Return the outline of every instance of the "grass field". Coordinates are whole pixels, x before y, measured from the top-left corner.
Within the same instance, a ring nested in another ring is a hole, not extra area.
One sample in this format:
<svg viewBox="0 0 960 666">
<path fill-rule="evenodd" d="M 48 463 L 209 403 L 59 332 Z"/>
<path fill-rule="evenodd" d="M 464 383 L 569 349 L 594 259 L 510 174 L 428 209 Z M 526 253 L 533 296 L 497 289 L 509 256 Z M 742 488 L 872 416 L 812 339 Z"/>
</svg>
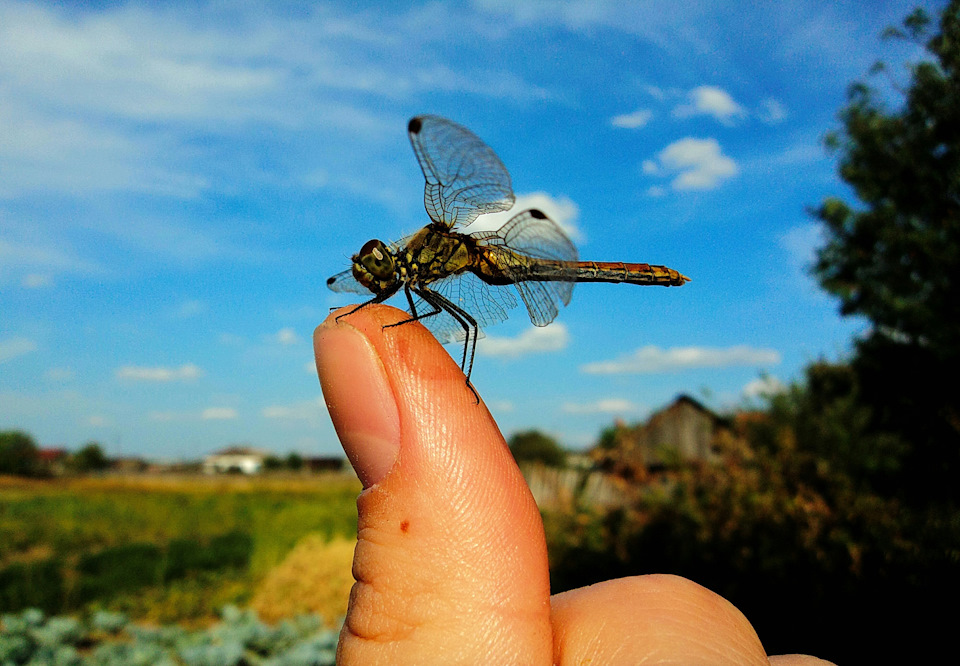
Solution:
<svg viewBox="0 0 960 666">
<path fill-rule="evenodd" d="M 356 498 L 361 486 L 355 478 L 333 474 L 315 476 L 265 477 L 116 477 L 66 479 L 39 481 L 0 477 L 0 611 L 10 611 L 21 600 L 40 599 L 50 613 L 103 608 L 128 612 L 132 617 L 167 622 L 207 619 L 224 603 L 255 604 L 263 616 L 276 618 L 294 612 L 316 611 L 332 620 L 345 604 L 350 581 L 349 560 L 356 528 Z M 298 577 L 288 570 L 302 571 L 302 566 L 286 561 L 319 563 L 300 589 L 296 589 Z"/>
</svg>

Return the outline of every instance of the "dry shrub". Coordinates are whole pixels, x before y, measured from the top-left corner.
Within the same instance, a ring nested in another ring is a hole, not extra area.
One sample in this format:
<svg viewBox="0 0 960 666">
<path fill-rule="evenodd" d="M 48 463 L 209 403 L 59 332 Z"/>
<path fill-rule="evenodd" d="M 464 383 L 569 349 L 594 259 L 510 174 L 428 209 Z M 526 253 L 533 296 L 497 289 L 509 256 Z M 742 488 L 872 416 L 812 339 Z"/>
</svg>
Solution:
<svg viewBox="0 0 960 666">
<path fill-rule="evenodd" d="M 351 571 L 355 541 L 338 538 L 328 541 L 320 534 L 310 534 L 300 540 L 284 561 L 270 571 L 255 593 L 250 605 L 265 622 L 272 622 L 306 613 L 319 613 L 328 622 L 336 621 L 345 614 L 353 579 Z"/>
</svg>

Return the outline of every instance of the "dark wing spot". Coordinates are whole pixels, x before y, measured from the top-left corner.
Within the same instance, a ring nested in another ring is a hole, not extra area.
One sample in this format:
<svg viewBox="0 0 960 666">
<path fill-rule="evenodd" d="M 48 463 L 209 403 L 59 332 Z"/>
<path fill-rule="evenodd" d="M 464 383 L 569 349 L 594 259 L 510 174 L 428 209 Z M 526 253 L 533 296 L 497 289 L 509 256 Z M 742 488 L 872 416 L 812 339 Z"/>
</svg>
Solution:
<svg viewBox="0 0 960 666">
<path fill-rule="evenodd" d="M 330 285 L 336 282 L 336 278 L 335 277 L 331 277 L 327 279 L 327 285 Z"/>
<path fill-rule="evenodd" d="M 529 212 L 532 217 L 539 219 L 547 219 L 547 215 L 538 209 L 531 209 Z"/>
<path fill-rule="evenodd" d="M 408 131 L 412 134 L 418 134 L 422 127 L 422 120 L 418 117 L 414 117 L 409 121 L 408 126 Z"/>
</svg>

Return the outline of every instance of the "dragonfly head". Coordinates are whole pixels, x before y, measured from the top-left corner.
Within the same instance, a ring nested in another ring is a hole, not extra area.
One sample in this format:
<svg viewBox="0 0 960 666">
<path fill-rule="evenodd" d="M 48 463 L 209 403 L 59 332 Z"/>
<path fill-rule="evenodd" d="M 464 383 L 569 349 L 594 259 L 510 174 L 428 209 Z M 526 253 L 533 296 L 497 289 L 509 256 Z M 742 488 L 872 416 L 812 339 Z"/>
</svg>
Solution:
<svg viewBox="0 0 960 666">
<path fill-rule="evenodd" d="M 383 242 L 373 239 L 364 244 L 359 253 L 353 257 L 353 274 L 355 279 L 373 292 L 378 293 L 386 288 L 395 280 L 395 262 L 394 257 Z"/>
</svg>

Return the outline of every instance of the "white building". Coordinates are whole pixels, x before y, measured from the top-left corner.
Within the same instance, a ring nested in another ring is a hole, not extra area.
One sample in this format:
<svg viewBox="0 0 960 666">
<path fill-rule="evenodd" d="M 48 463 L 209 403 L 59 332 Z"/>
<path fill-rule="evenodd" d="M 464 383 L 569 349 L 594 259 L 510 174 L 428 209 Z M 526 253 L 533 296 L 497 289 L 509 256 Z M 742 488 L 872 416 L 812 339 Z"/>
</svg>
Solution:
<svg viewBox="0 0 960 666">
<path fill-rule="evenodd" d="M 229 473 L 257 474 L 261 472 L 268 453 L 250 447 L 238 446 L 232 446 L 220 450 L 206 456 L 203 463 L 203 469 L 206 474 Z"/>
</svg>

